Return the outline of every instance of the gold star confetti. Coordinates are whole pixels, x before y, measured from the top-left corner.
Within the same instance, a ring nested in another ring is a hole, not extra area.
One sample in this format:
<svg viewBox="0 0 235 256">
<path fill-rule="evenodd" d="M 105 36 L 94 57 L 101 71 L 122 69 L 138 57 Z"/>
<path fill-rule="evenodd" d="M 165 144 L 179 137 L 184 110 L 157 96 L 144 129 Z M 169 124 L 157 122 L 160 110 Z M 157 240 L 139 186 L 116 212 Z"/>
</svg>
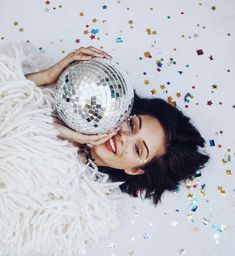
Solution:
<svg viewBox="0 0 235 256">
<path fill-rule="evenodd" d="M 147 85 L 151 84 L 150 83 L 149 80 L 144 80 L 144 84 Z"/>
<path fill-rule="evenodd" d="M 15 26 L 17 26 L 19 24 L 16 20 L 13 24 Z"/>
<path fill-rule="evenodd" d="M 216 10 L 216 6 L 211 6 L 211 10 L 215 11 Z"/>
<path fill-rule="evenodd" d="M 157 31 L 153 31 L 149 28 L 147 28 L 146 31 L 148 34 L 148 35 L 152 35 L 150 34 L 155 35 L 157 34 Z"/>
<path fill-rule="evenodd" d="M 157 93 L 157 91 L 158 90 L 154 89 L 152 90 L 151 91 L 151 92 L 153 95 Z"/>
<path fill-rule="evenodd" d="M 213 84 L 212 87 L 213 89 L 217 89 L 217 86 L 219 85 Z"/>
<path fill-rule="evenodd" d="M 22 32 L 24 31 L 24 28 L 20 28 L 19 31 Z"/>
<path fill-rule="evenodd" d="M 83 34 L 87 35 L 88 33 L 89 35 L 89 31 L 88 30 L 84 30 Z"/>
<path fill-rule="evenodd" d="M 165 86 L 164 85 L 160 85 L 160 89 L 163 90 L 165 89 Z"/>
<path fill-rule="evenodd" d="M 218 186 L 217 189 L 217 191 L 221 194 L 225 194 L 226 193 L 222 186 Z"/>
<path fill-rule="evenodd" d="M 91 22 L 96 23 L 97 21 L 97 19 L 95 18 L 91 20 L 93 21 Z"/>
<path fill-rule="evenodd" d="M 181 93 L 176 93 L 176 97 L 179 97 L 177 98 L 181 97 Z"/>
<path fill-rule="evenodd" d="M 187 198 L 190 198 L 190 200 L 193 196 L 193 194 L 189 193 L 187 196 Z"/>
<path fill-rule="evenodd" d="M 135 22 L 133 20 L 129 20 L 128 23 L 129 24 L 131 25 Z"/>
<path fill-rule="evenodd" d="M 151 35 L 151 29 L 147 28 L 146 31 L 148 34 L 149 35 Z"/>
<path fill-rule="evenodd" d="M 84 16 L 84 13 L 82 12 L 79 13 L 80 16 Z"/>
<path fill-rule="evenodd" d="M 232 171 L 230 170 L 226 170 L 226 172 L 227 176 L 231 176 L 232 175 Z"/>
<path fill-rule="evenodd" d="M 205 191 L 203 190 L 199 190 L 199 195 L 201 196 L 205 196 Z"/>
<path fill-rule="evenodd" d="M 168 103 L 172 105 L 172 106 L 176 106 L 176 103 L 172 97 L 173 96 L 168 96 L 167 99 Z"/>
<path fill-rule="evenodd" d="M 192 188 L 191 187 L 191 185 L 190 184 L 186 184 L 185 188 L 186 187 L 188 189 Z"/>
</svg>

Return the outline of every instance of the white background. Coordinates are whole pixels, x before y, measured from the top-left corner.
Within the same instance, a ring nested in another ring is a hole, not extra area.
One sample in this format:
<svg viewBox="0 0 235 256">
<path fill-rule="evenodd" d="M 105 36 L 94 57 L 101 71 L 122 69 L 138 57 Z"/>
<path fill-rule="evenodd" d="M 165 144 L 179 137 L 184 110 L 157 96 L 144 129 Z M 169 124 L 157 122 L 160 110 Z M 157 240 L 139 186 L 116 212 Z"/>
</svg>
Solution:
<svg viewBox="0 0 235 256">
<path fill-rule="evenodd" d="M 235 200 L 235 169 L 234 164 L 235 138 L 234 134 L 235 128 L 235 64 L 235 2 L 231 0 L 198 1 L 178 0 L 171 1 L 149 0 L 122 0 L 118 1 L 82 0 L 52 1 L 20 0 L 0 0 L 0 45 L 10 42 L 31 42 L 42 52 L 51 57 L 54 62 L 60 59 L 75 48 L 91 45 L 103 49 L 112 55 L 115 61 L 120 63 L 121 67 L 129 73 L 130 79 L 139 94 L 151 97 L 159 97 L 175 101 L 178 107 L 191 117 L 194 124 L 199 128 L 207 143 L 207 150 L 211 156 L 210 162 L 202 171 L 202 176 L 186 184 L 182 183 L 178 193 L 165 193 L 162 199 L 162 203 L 155 207 L 149 201 L 131 198 L 124 194 L 119 210 L 121 222 L 120 229 L 101 239 L 87 250 L 86 255 L 109 256 L 171 256 L 180 255 L 231 256 L 235 255 L 235 223 L 234 218 Z M 185 102 L 186 93 L 191 93 L 192 98 L 188 97 L 189 103 Z M 204 195 L 200 194 L 200 188 L 205 184 Z M 218 192 L 218 186 L 222 186 L 225 193 Z M 199 206 L 194 213 L 191 209 L 192 205 Z M 145 52 L 149 52 L 152 58 L 145 58 Z M 216 146 L 210 146 L 209 140 L 214 140 Z M 92 34 L 92 29 L 98 29 L 97 34 Z M 196 54 L 201 48 L 205 54 Z M 156 71 L 160 60 L 160 72 Z M 226 174 L 226 170 L 231 170 L 231 175 Z M 123 42 L 116 42 L 117 38 L 121 38 Z M 145 31 L 150 28 L 150 35 Z M 207 217 L 208 223 L 202 220 Z M 155 88 L 156 94 L 151 93 Z M 228 163 L 223 163 L 224 158 Z"/>
</svg>

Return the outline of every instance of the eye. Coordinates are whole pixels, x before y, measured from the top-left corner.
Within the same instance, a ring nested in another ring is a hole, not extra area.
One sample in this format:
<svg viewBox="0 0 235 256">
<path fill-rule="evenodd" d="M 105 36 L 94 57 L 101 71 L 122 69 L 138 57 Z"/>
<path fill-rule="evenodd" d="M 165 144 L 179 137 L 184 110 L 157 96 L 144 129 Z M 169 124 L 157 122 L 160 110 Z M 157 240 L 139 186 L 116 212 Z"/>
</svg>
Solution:
<svg viewBox="0 0 235 256">
<path fill-rule="evenodd" d="M 139 148 L 136 144 L 135 147 L 135 149 L 139 157 L 140 152 Z"/>
<path fill-rule="evenodd" d="M 129 125 L 131 129 L 132 133 L 133 131 L 134 133 L 135 125 L 132 119 L 129 120 Z"/>
</svg>

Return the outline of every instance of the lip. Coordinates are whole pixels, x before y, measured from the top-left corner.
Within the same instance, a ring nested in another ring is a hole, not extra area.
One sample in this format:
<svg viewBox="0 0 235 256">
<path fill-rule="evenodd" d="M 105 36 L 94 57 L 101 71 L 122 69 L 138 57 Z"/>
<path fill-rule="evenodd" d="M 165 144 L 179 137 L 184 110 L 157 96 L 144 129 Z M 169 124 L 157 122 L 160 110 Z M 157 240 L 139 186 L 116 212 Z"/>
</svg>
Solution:
<svg viewBox="0 0 235 256">
<path fill-rule="evenodd" d="M 111 152 L 115 154 L 118 154 L 117 153 L 117 147 L 116 136 L 113 136 L 112 139 L 114 143 L 115 151 L 116 153 L 113 152 L 112 149 L 111 145 L 110 144 L 109 140 L 104 143 L 106 148 Z"/>
</svg>

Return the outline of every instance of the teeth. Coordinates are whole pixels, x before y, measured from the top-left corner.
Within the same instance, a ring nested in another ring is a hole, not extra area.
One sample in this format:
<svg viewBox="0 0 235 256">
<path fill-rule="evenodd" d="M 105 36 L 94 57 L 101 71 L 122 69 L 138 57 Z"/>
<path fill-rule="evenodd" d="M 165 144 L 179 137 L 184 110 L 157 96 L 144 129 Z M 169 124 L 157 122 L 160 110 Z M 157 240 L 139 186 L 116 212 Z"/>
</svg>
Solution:
<svg viewBox="0 0 235 256">
<path fill-rule="evenodd" d="M 112 139 L 109 140 L 113 153 L 114 152 L 115 154 L 115 148 L 114 143 Z"/>
</svg>

